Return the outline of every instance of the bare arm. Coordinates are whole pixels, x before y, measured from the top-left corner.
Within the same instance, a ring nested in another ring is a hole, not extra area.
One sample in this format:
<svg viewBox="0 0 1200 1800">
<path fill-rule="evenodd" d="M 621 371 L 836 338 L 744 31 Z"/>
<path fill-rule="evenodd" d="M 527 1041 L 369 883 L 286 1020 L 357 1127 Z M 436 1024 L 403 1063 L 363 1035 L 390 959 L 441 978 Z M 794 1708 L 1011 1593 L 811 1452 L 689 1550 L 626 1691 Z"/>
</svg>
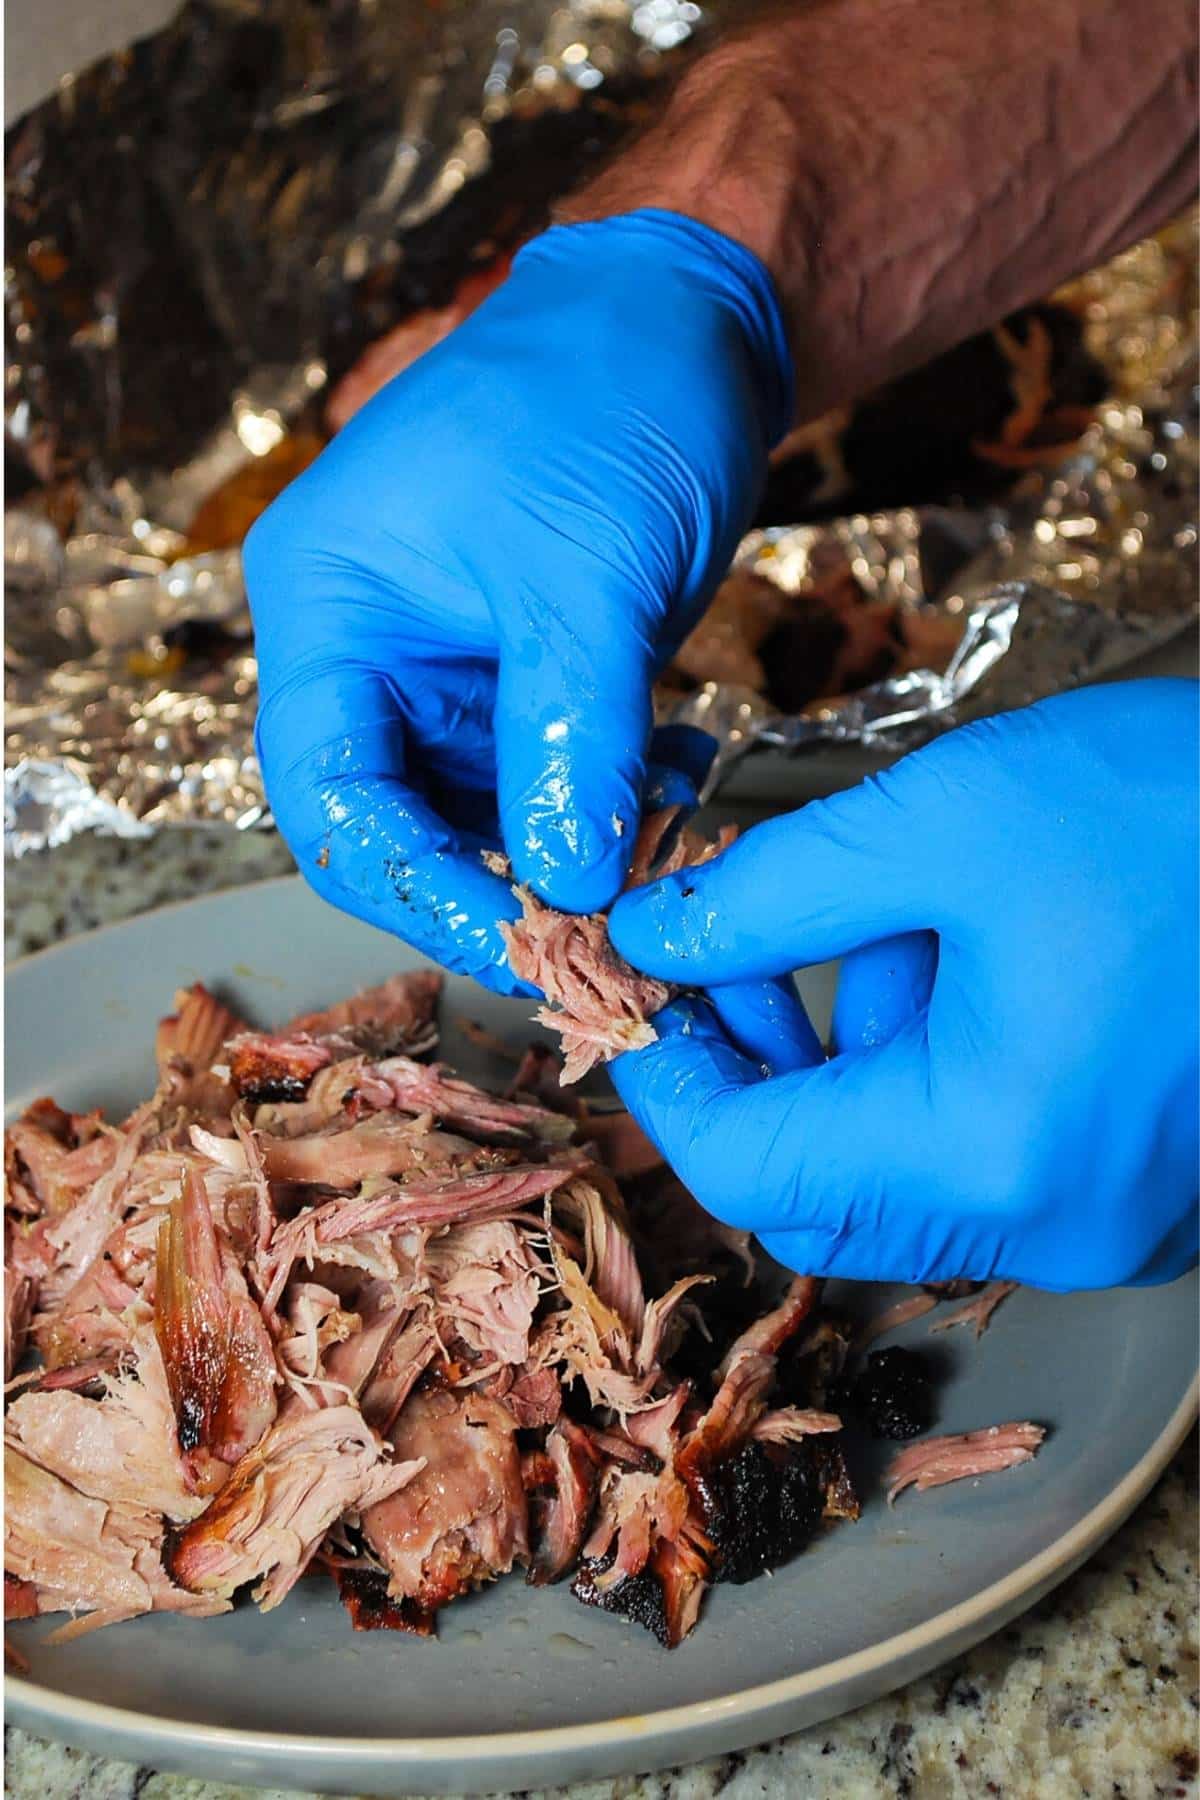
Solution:
<svg viewBox="0 0 1200 1800">
<path fill-rule="evenodd" d="M 565 221 L 599 218 L 645 206 L 668 207 L 717 228 L 755 251 L 773 273 L 788 316 L 797 363 L 800 418 L 808 418 L 920 363 L 1155 229 L 1188 202 L 1197 185 L 1196 14 L 1190 0 L 817 0 L 785 11 L 719 47 L 684 76 L 661 122 L 558 214 Z"/>
</svg>

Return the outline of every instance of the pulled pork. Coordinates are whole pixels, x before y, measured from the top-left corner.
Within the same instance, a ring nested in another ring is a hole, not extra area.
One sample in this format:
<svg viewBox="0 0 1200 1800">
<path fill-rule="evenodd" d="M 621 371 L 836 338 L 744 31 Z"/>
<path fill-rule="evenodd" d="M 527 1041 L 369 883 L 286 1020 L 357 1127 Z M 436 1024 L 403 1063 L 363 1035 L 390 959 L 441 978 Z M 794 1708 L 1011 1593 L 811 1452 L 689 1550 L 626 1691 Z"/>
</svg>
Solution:
<svg viewBox="0 0 1200 1800">
<path fill-rule="evenodd" d="M 544 993 L 547 1003 L 536 1015 L 539 1022 L 561 1034 L 564 1062 L 560 1078 L 564 1086 L 576 1082 L 598 1064 L 656 1041 L 651 1017 L 666 1005 L 677 989 L 632 969 L 616 952 L 609 939 L 606 919 L 603 914 L 571 915 L 547 907 L 525 887 L 515 887 L 524 915 L 515 925 L 501 924 L 513 973 Z M 671 807 L 648 818 L 640 829 L 627 887 L 708 861 L 731 842 L 736 828 L 726 827 L 717 842 L 710 844 L 686 829 L 677 829 L 680 809 Z M 489 854 L 487 860 L 497 872 L 508 873 L 507 861 Z"/>
<path fill-rule="evenodd" d="M 1011 1422 L 966 1433 L 922 1439 L 901 1451 L 891 1463 L 887 1479 L 887 1503 L 892 1506 L 900 1493 L 911 1485 L 919 1492 L 948 1483 L 1013 1468 L 1033 1459 L 1045 1438 L 1045 1428 L 1029 1422 Z"/>
<path fill-rule="evenodd" d="M 156 1092 L 120 1124 L 39 1101 L 11 1130 L 6 1148 L 6 1349 L 11 1375 L 6 1421 L 6 1605 L 14 1617 L 66 1611 L 73 1630 L 162 1609 L 209 1616 L 246 1591 L 264 1610 L 278 1605 L 305 1572 L 333 1577 L 355 1625 L 433 1632 L 439 1608 L 519 1567 L 534 1585 L 570 1579 L 580 1600 L 641 1619 L 672 1645 L 692 1628 L 712 1582 L 744 1579 L 803 1548 L 823 1520 L 857 1512 L 839 1446 L 839 1420 L 813 1388 L 780 1379 L 779 1355 L 818 1319 L 819 1283 L 798 1279 L 774 1307 L 760 1288 L 749 1242 L 709 1226 L 628 1120 L 564 1100 L 544 1052 L 521 1059 L 508 1093 L 487 1093 L 435 1062 L 437 978 L 419 973 L 260 1033 L 198 985 L 181 993 L 158 1031 Z M 539 952 L 572 1009 L 564 1041 L 576 1061 L 616 1046 L 586 1036 L 586 1004 L 601 987 L 578 959 L 559 965 L 560 923 L 550 914 Z M 644 878 L 672 821 L 660 819 L 642 836 L 634 878 Z M 622 1015 L 632 1030 L 651 1031 L 645 987 Z M 608 957 L 603 920 L 567 923 Z M 664 861 L 677 867 L 705 852 L 679 839 Z"/>
</svg>

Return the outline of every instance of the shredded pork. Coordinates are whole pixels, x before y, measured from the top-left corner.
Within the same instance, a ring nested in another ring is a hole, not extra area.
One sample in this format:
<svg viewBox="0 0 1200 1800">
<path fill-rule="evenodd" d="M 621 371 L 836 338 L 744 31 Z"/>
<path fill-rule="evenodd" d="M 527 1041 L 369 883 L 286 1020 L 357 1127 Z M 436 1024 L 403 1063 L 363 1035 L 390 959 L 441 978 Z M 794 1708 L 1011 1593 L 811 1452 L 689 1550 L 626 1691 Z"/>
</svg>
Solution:
<svg viewBox="0 0 1200 1800">
<path fill-rule="evenodd" d="M 603 920 L 566 921 L 529 904 L 523 940 L 563 1029 L 566 1071 L 546 1049 L 517 1055 L 508 1092 L 488 1093 L 435 1061 L 437 977 L 411 974 L 269 1032 L 255 1029 L 200 984 L 181 992 L 156 1035 L 156 1091 L 123 1121 L 38 1101 L 10 1130 L 6 1144 L 6 1609 L 13 1618 L 64 1611 L 72 1631 L 163 1609 L 207 1617 L 247 1594 L 264 1610 L 280 1604 L 305 1572 L 333 1578 L 356 1627 L 433 1632 L 440 1608 L 520 1567 L 534 1586 L 569 1579 L 579 1600 L 639 1620 L 669 1646 L 691 1631 L 713 1582 L 744 1579 L 801 1551 L 825 1520 L 857 1516 L 837 1414 L 825 1407 L 816 1342 L 823 1330 L 820 1283 L 799 1276 L 774 1304 L 749 1239 L 708 1222 L 628 1118 L 563 1096 L 558 1080 L 651 1028 L 659 994 L 612 956 Z M 661 815 L 641 835 L 632 878 L 704 856 Z"/>
<path fill-rule="evenodd" d="M 887 1474 L 887 1503 L 892 1506 L 901 1492 L 911 1485 L 919 1492 L 959 1480 L 1010 1469 L 1034 1459 L 1045 1437 L 1045 1428 L 1029 1422 L 1011 1422 L 961 1434 L 925 1438 L 909 1445 L 895 1457 Z"/>
<path fill-rule="evenodd" d="M 513 972 L 543 993 L 547 1003 L 537 1014 L 538 1021 L 561 1034 L 564 1063 L 560 1080 L 565 1084 L 575 1083 L 598 1064 L 656 1041 L 651 1018 L 669 1002 L 675 989 L 631 968 L 617 953 L 609 940 L 606 918 L 603 914 L 571 915 L 547 907 L 524 886 L 515 887 L 524 915 L 515 925 L 502 925 Z M 716 843 L 708 843 L 686 829 L 678 830 L 679 808 L 670 808 L 648 818 L 642 825 L 631 863 L 628 887 L 707 861 L 733 840 L 734 828 L 726 828 Z M 508 872 L 504 858 L 487 858 L 499 872 Z"/>
</svg>

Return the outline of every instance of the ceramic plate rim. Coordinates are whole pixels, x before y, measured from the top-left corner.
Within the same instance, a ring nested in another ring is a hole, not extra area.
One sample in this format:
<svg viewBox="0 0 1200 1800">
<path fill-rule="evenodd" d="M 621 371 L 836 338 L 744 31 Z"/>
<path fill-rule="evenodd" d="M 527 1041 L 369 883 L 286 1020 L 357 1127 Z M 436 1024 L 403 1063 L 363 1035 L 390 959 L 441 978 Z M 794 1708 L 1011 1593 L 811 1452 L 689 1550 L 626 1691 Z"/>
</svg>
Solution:
<svg viewBox="0 0 1200 1800">
<path fill-rule="evenodd" d="M 634 1731 L 643 1741 L 685 1731 L 718 1718 L 743 1721 L 864 1675 L 994 1618 L 1011 1602 L 1067 1573 L 1108 1537 L 1150 1489 L 1184 1439 L 1200 1404 L 1200 1376 L 1197 1372 L 1159 1437 L 1103 1500 L 1051 1545 L 1000 1581 L 917 1626 L 817 1668 L 712 1699 L 648 1713 L 580 1724 L 511 1732 L 431 1737 L 334 1738 L 317 1734 L 253 1731 L 164 1718 L 88 1700 L 74 1699 L 20 1676 L 6 1675 L 6 1704 L 17 1703 L 31 1723 L 136 1734 L 152 1755 L 159 1749 L 198 1749 L 301 1759 L 318 1755 L 332 1764 L 357 1762 L 366 1757 L 400 1766 L 452 1755 L 465 1764 L 490 1762 L 507 1755 L 548 1755 L 601 1747 L 615 1739 L 626 1745 Z"/>
<path fill-rule="evenodd" d="M 817 1667 L 711 1699 L 576 1725 L 431 1737 L 345 1737 L 223 1727 L 155 1715 L 62 1694 L 45 1684 L 5 1673 L 5 1702 L 30 1726 L 70 1737 L 72 1730 L 137 1738 L 151 1760 L 157 1753 L 201 1750 L 352 1765 L 365 1758 L 401 1768 L 451 1756 L 469 1766 L 509 1756 L 548 1756 L 598 1748 L 636 1736 L 645 1744 L 720 1720 L 740 1724 L 874 1672 L 969 1632 L 982 1623 L 984 1636 L 991 1621 L 1027 1594 L 1044 1591 L 1073 1570 L 1121 1524 L 1166 1468 L 1200 1409 L 1200 1371 L 1196 1373 L 1157 1438 L 1118 1482 L 1087 1514 L 1041 1552 L 977 1594 L 905 1631 Z M 13 961 L 6 969 L 6 979 L 72 945 L 97 940 L 135 924 L 143 913 L 74 936 Z M 226 894 L 304 883 L 299 875 L 283 875 L 151 908 L 156 913 L 185 910 Z"/>
</svg>

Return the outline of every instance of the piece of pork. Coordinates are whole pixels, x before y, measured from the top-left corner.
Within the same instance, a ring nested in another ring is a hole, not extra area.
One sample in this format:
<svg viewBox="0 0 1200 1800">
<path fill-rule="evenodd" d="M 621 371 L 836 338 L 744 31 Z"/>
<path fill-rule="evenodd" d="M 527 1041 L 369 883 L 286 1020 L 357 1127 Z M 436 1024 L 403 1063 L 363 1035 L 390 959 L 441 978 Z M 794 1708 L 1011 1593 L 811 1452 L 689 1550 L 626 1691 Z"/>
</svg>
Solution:
<svg viewBox="0 0 1200 1800">
<path fill-rule="evenodd" d="M 1013 1281 L 999 1281 L 990 1285 L 950 1313 L 939 1318 L 928 1328 L 935 1333 L 968 1324 L 973 1325 L 976 1342 L 984 1334 L 997 1307 L 1015 1291 L 1019 1284 Z"/>
<path fill-rule="evenodd" d="M 193 1478 L 198 1480 L 207 1456 L 234 1465 L 262 1438 L 276 1416 L 276 1372 L 273 1348 L 260 1309 L 251 1298 L 238 1260 L 215 1230 L 204 1183 L 190 1171 L 159 1228 L 155 1309 L 155 1324 L 175 1416 L 179 1445 Z"/>
<path fill-rule="evenodd" d="M 40 1311 L 34 1319 L 33 1338 L 47 1368 L 53 1370 L 102 1357 L 113 1358 L 129 1348 L 135 1327 L 154 1316 L 146 1290 L 153 1294 L 153 1271 L 161 1212 L 158 1208 L 139 1209 L 111 1232 L 99 1251 L 56 1306 Z"/>
<path fill-rule="evenodd" d="M 524 916 L 515 924 L 501 923 L 512 972 L 544 993 L 547 1003 L 536 1012 L 538 1022 L 561 1034 L 564 1061 L 561 1079 L 565 1086 L 578 1081 L 598 1063 L 656 1041 L 650 1018 L 665 1006 L 672 992 L 666 984 L 633 970 L 612 947 L 603 915 L 569 915 L 547 907 L 525 887 L 515 888 Z"/>
<path fill-rule="evenodd" d="M 555 1371 L 542 1367 L 527 1367 L 517 1373 L 498 1395 L 520 1429 L 532 1429 L 555 1424 L 562 1413 L 562 1392 Z"/>
<path fill-rule="evenodd" d="M 853 1339 L 853 1348 L 862 1351 L 882 1336 L 934 1310 L 938 1303 L 938 1297 L 930 1292 L 914 1294 L 892 1305 L 870 1318 L 857 1330 Z"/>
<path fill-rule="evenodd" d="M 655 1403 L 652 1397 L 660 1381 L 664 1341 L 672 1321 L 689 1290 L 708 1281 L 704 1275 L 687 1276 L 647 1305 L 635 1254 L 623 1219 L 592 1180 L 573 1180 L 557 1203 L 573 1223 L 578 1221 L 584 1240 L 584 1268 L 558 1238 L 552 1242 L 552 1252 L 559 1285 L 560 1308 L 547 1320 L 539 1341 L 539 1357 L 544 1363 L 561 1365 L 568 1379 L 581 1378 L 594 1405 L 615 1409 L 624 1418 Z"/>
<path fill-rule="evenodd" d="M 501 923 L 512 971 L 545 994 L 547 1003 L 536 1015 L 539 1022 L 561 1034 L 564 1061 L 561 1079 L 566 1086 L 582 1078 L 594 1065 L 656 1041 L 650 1019 L 666 1005 L 675 989 L 631 968 L 610 944 L 605 914 L 571 915 L 547 907 L 528 890 L 518 885 L 514 890 L 522 906 L 522 918 L 514 924 Z M 680 808 L 669 808 L 644 820 L 632 858 L 628 886 L 705 862 L 732 841 L 733 828 L 723 831 L 718 843 L 708 843 L 683 830 L 664 856 L 664 842 L 676 825 Z M 508 869 L 503 859 L 490 858 L 489 867 Z"/>
<path fill-rule="evenodd" d="M 6 1210 L 22 1216 L 57 1218 L 71 1210 L 114 1162 L 119 1150 L 119 1134 L 106 1127 L 74 1137 L 75 1126 L 89 1126 L 98 1115 L 83 1116 L 62 1114 L 52 1101 L 38 1101 L 5 1132 L 6 1184 Z M 71 1134 L 53 1128 L 45 1122 L 52 1119 L 56 1126 L 59 1116 L 70 1121 Z"/>
<path fill-rule="evenodd" d="M 253 1103 L 261 1101 L 299 1102 L 303 1099 L 314 1076 L 335 1062 L 335 1053 L 329 1045 L 297 1034 L 276 1034 L 246 1032 L 233 1039 L 227 1050 L 232 1083 L 238 1095 Z"/>
<path fill-rule="evenodd" d="M 563 1185 L 571 1176 L 571 1170 L 537 1165 L 521 1165 L 496 1171 L 419 1180 L 313 1206 L 275 1230 L 262 1274 L 265 1305 L 275 1308 L 294 1264 L 302 1259 L 312 1266 L 331 1245 L 363 1235 L 396 1232 L 407 1226 L 444 1226 L 514 1214 Z"/>
<path fill-rule="evenodd" d="M 278 1357 L 296 1397 L 307 1407 L 345 1404 L 347 1399 L 360 1401 L 365 1420 L 383 1436 L 418 1378 L 441 1348 L 427 1296 L 398 1281 L 370 1278 L 354 1286 L 352 1311 L 335 1290 L 318 1282 L 292 1281 L 287 1291 L 287 1312 Z"/>
<path fill-rule="evenodd" d="M 285 1379 L 304 1397 L 307 1386 L 320 1387 L 326 1356 L 331 1349 L 361 1334 L 363 1321 L 359 1312 L 343 1305 L 341 1296 L 334 1290 L 317 1281 L 294 1281 L 287 1290 L 285 1316 L 277 1346 L 278 1363 Z M 394 1313 L 390 1284 L 374 1284 L 386 1290 Z M 394 1325 L 394 1318 L 389 1318 L 386 1323 Z"/>
<path fill-rule="evenodd" d="M 782 1444 L 793 1443 L 809 1436 L 833 1433 L 842 1430 L 842 1420 L 837 1414 L 810 1408 L 785 1407 L 768 1410 L 760 1415 L 751 1428 L 750 1437 L 757 1442 Z"/>
<path fill-rule="evenodd" d="M 305 1570 L 330 1527 L 345 1514 L 365 1511 L 409 1484 L 423 1466 L 419 1460 L 393 1460 L 355 1406 L 345 1405 L 307 1410 L 290 1407 L 255 1448 L 244 1457 L 205 1512 L 167 1542 L 163 1559 L 173 1579 L 192 1593 L 228 1599 L 240 1588 L 254 1581 L 254 1599 L 266 1611 L 280 1603 Z"/>
<path fill-rule="evenodd" d="M 418 1307 L 406 1316 L 402 1328 L 391 1336 L 379 1357 L 362 1392 L 361 1403 L 364 1418 L 382 1437 L 390 1433 L 401 1411 L 419 1380 L 441 1351 L 442 1347 L 427 1308 Z M 339 1365 L 331 1359 L 331 1375 Z"/>
<path fill-rule="evenodd" d="M 154 1101 L 139 1109 L 114 1137 L 116 1153 L 109 1166 L 67 1209 L 55 1217 L 40 1221 L 25 1234 L 25 1253 L 42 1257 L 38 1301 L 44 1312 L 53 1312 L 106 1248 L 111 1237 L 130 1212 L 142 1207 L 166 1202 L 177 1187 L 181 1172 L 190 1159 L 188 1153 L 155 1148 L 160 1114 Z"/>
<path fill-rule="evenodd" d="M 601 1460 L 588 1433 L 569 1419 L 562 1417 L 546 1439 L 546 1449 L 553 1485 L 549 1493 L 534 1493 L 535 1548 L 527 1575 L 528 1583 L 539 1586 L 558 1581 L 574 1567 L 581 1552 L 599 1490 Z"/>
<path fill-rule="evenodd" d="M 22 1268 L 14 1258 L 15 1227 L 6 1214 L 4 1225 L 4 1382 L 10 1381 L 23 1354 L 36 1303 L 37 1275 Z"/>
<path fill-rule="evenodd" d="M 438 1320 L 484 1360 L 514 1366 L 524 1365 L 528 1357 L 534 1314 L 550 1272 L 534 1251 L 526 1234 L 504 1219 L 457 1226 L 427 1242 L 418 1268 L 431 1285 Z"/>
<path fill-rule="evenodd" d="M 61 1629 L 58 1637 L 155 1611 L 179 1611 L 205 1617 L 228 1609 L 222 1597 L 193 1595 L 175 1586 L 163 1566 L 163 1520 L 145 1509 L 107 1502 L 84 1494 L 61 1477 L 33 1462 L 11 1443 L 5 1443 L 5 1568 L 9 1574 L 36 1587 L 39 1613 L 66 1610 L 91 1616 Z"/>
<path fill-rule="evenodd" d="M 788 1340 L 793 1337 L 814 1309 L 822 1291 L 822 1281 L 812 1277 L 795 1276 L 779 1304 L 756 1320 L 730 1346 L 717 1371 L 718 1380 L 725 1379 L 740 1358 L 750 1355 L 776 1356 Z"/>
<path fill-rule="evenodd" d="M 394 975 L 383 983 L 363 991 L 324 1010 L 298 1015 L 284 1029 L 286 1034 L 313 1038 L 332 1046 L 340 1054 L 362 1053 L 377 1057 L 403 1052 L 410 1056 L 426 1054 L 436 1046 L 438 1036 L 436 1015 L 444 978 L 434 970 L 419 970 Z"/>
<path fill-rule="evenodd" d="M 179 1453 L 165 1371 L 153 1329 L 144 1325 L 134 1337 L 132 1367 L 99 1375 L 101 1398 L 89 1398 L 80 1392 L 46 1386 L 18 1395 L 7 1408 L 6 1433 L 28 1458 L 88 1495 L 114 1505 L 158 1513 L 176 1521 L 187 1521 L 202 1511 L 208 1499 L 191 1491 Z"/>
<path fill-rule="evenodd" d="M 909 1445 L 895 1457 L 887 1473 L 887 1499 L 890 1507 L 905 1488 L 915 1486 L 918 1492 L 949 1483 L 1015 1467 L 1032 1460 L 1045 1438 L 1045 1428 L 1029 1422 L 1010 1422 L 966 1433 L 924 1438 Z"/>
<path fill-rule="evenodd" d="M 790 1556 L 812 1535 L 824 1513 L 831 1487 L 848 1481 L 840 1455 L 817 1464 L 806 1440 L 840 1428 L 836 1417 L 793 1408 L 766 1411 L 777 1370 L 777 1353 L 810 1315 L 821 1286 L 812 1278 L 796 1277 L 780 1304 L 758 1319 L 734 1341 L 718 1371 L 719 1386 L 707 1410 L 685 1430 L 688 1384 L 625 1423 L 631 1440 L 655 1452 L 657 1469 L 611 1468 L 604 1481 L 598 1514 L 573 1590 L 582 1601 L 637 1618 L 671 1647 L 694 1627 L 707 1585 L 714 1579 L 743 1579 Z M 762 1442 L 754 1434 L 764 1424 Z"/>
<path fill-rule="evenodd" d="M 485 1143 L 568 1143 L 574 1134 L 574 1122 L 555 1110 L 512 1099 L 499 1099 L 467 1081 L 455 1077 L 441 1065 L 420 1064 L 407 1057 L 395 1056 L 374 1064 L 369 1071 L 373 1083 L 363 1096 L 373 1093 L 378 1082 L 390 1092 L 390 1104 L 416 1114 L 428 1114 Z"/>
<path fill-rule="evenodd" d="M 367 1543 L 389 1572 L 389 1595 L 413 1601 L 421 1610 L 430 1614 L 459 1595 L 506 1572 L 528 1556 L 528 1515 L 513 1420 L 502 1405 L 477 1393 L 429 1387 L 411 1395 L 388 1435 L 398 1458 L 419 1463 L 421 1471 L 404 1488 L 362 1512 L 362 1530 Z"/>
<path fill-rule="evenodd" d="M 175 1013 L 160 1020 L 155 1045 L 160 1094 L 167 1095 L 190 1110 L 211 1117 L 227 1117 L 235 1096 L 226 1069 L 214 1070 L 226 1042 L 246 1028 L 243 1020 L 214 996 L 201 982 L 175 993 Z"/>
<path fill-rule="evenodd" d="M 394 1113 L 382 1113 L 304 1137 L 278 1138 L 264 1134 L 259 1138 L 265 1169 L 270 1180 L 350 1190 L 373 1176 L 398 1176 L 448 1167 L 478 1167 L 481 1159 L 478 1145 L 452 1134 L 431 1129 L 428 1117 L 414 1118 Z"/>
<path fill-rule="evenodd" d="M 434 971 L 416 971 L 396 976 L 323 1011 L 302 1013 L 275 1033 L 244 1032 L 229 1042 L 228 1053 L 232 1080 L 238 1093 L 254 1101 L 297 1103 L 303 1100 L 315 1075 L 337 1061 L 378 1058 L 401 1052 L 413 1057 L 429 1052 L 437 1043 L 436 1011 L 443 978 Z"/>
</svg>

